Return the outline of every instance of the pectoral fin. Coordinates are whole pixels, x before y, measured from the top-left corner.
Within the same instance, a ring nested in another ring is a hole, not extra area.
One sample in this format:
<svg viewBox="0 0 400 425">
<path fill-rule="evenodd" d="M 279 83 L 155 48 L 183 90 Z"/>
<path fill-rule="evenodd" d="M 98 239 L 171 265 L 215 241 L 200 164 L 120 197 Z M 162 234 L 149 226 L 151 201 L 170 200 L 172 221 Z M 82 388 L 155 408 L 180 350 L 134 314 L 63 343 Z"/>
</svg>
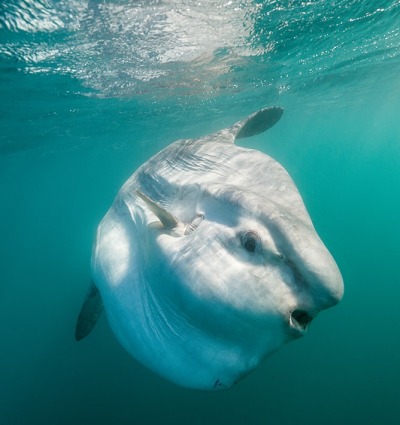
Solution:
<svg viewBox="0 0 400 425">
<path fill-rule="evenodd" d="M 151 199 L 138 190 L 136 192 L 139 197 L 145 202 L 148 207 L 158 218 L 164 227 L 164 228 L 169 230 L 174 228 L 179 225 L 179 220 L 166 210 L 160 206 Z"/>
<path fill-rule="evenodd" d="M 76 341 L 79 341 L 87 336 L 91 332 L 103 310 L 103 304 L 100 293 L 95 285 L 92 281 L 78 317 L 75 332 L 75 337 Z"/>
</svg>

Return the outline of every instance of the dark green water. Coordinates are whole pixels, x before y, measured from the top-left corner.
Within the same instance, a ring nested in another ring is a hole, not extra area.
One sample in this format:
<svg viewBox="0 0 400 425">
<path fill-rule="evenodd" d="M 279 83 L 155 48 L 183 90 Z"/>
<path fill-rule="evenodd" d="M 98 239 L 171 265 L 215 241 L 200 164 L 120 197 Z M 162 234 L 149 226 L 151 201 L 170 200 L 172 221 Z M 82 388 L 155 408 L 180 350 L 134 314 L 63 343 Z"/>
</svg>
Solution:
<svg viewBox="0 0 400 425">
<path fill-rule="evenodd" d="M 0 304 L 0 425 L 75 424 L 270 424 L 275 425 L 298 424 L 400 424 L 400 322 L 397 315 L 400 296 L 399 246 L 400 228 L 400 3 L 395 1 L 312 1 L 303 3 L 286 1 L 204 2 L 152 1 L 142 5 L 133 1 L 96 2 L 4 1 L 0 6 Z M 79 344 L 74 341 L 74 325 L 90 276 L 90 253 L 95 229 L 123 182 L 145 160 L 172 141 L 184 137 L 196 137 L 224 127 L 263 106 L 276 104 L 286 108 L 281 122 L 266 133 L 241 143 L 270 154 L 285 166 L 299 187 L 317 230 L 339 264 L 345 283 L 345 297 L 340 305 L 319 315 L 304 338 L 285 346 L 235 388 L 217 393 L 190 391 L 164 381 L 135 362 L 115 340 L 104 316 L 91 336 Z"/>
</svg>

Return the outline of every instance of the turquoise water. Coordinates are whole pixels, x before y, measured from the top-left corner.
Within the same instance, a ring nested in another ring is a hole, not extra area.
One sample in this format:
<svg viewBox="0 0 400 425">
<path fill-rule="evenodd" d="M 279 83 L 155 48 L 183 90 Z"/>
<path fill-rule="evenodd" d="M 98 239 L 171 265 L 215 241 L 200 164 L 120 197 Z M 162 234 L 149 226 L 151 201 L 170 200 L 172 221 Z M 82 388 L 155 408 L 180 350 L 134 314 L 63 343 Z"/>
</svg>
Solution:
<svg viewBox="0 0 400 425">
<path fill-rule="evenodd" d="M 3 2 L 0 6 L 0 242 L 1 275 L 0 284 L 0 423 L 5 425 L 68 424 L 326 424 L 399 424 L 400 339 L 399 302 L 400 168 L 400 1 L 211 1 L 207 2 L 125 1 L 99 2 L 23 0 Z M 285 346 L 234 388 L 218 394 L 192 391 L 173 386 L 136 363 L 117 343 L 103 316 L 92 335 L 79 344 L 74 341 L 74 326 L 90 277 L 89 263 L 94 232 L 121 185 L 142 162 L 177 138 L 200 136 L 227 126 L 261 107 L 275 104 L 286 108 L 282 120 L 266 133 L 240 143 L 269 153 L 286 167 L 300 189 L 316 228 L 340 266 L 345 282 L 345 297 L 340 305 L 321 314 L 312 324 L 306 337 Z"/>
</svg>

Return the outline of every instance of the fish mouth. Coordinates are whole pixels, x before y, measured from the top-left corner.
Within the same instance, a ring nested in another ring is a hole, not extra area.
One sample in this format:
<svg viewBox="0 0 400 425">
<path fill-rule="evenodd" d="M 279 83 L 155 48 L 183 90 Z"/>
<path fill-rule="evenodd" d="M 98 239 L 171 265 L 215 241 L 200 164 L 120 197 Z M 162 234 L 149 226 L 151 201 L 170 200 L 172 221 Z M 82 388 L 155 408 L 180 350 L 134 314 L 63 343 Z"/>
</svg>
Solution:
<svg viewBox="0 0 400 425">
<path fill-rule="evenodd" d="M 310 324 L 313 319 L 313 317 L 305 311 L 304 310 L 296 309 L 291 312 L 289 316 L 289 323 L 290 327 L 298 336 L 302 336 L 307 330 Z"/>
</svg>

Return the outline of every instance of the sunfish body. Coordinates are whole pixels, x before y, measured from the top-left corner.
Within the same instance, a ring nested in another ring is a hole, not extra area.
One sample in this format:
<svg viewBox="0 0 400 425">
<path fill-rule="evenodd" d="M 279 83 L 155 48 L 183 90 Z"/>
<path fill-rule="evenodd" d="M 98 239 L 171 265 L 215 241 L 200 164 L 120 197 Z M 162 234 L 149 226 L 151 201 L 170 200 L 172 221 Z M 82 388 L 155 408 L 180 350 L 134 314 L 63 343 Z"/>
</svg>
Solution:
<svg viewBox="0 0 400 425">
<path fill-rule="evenodd" d="M 76 339 L 81 339 L 91 331 L 102 309 L 102 301 L 110 324 L 118 340 L 133 357 L 157 373 L 181 386 L 206 390 L 229 388 L 255 368 L 260 362 L 286 342 L 303 335 L 312 319 L 322 310 L 337 304 L 343 295 L 343 282 L 337 265 L 316 233 L 297 188 L 284 168 L 270 157 L 260 152 L 236 146 L 234 140 L 263 132 L 279 120 L 283 112 L 282 108 L 270 107 L 259 111 L 229 128 L 199 139 L 178 141 L 165 148 L 140 167 L 121 188 L 112 206 L 99 225 L 92 255 L 92 285 L 85 300 L 77 322 Z"/>
</svg>

